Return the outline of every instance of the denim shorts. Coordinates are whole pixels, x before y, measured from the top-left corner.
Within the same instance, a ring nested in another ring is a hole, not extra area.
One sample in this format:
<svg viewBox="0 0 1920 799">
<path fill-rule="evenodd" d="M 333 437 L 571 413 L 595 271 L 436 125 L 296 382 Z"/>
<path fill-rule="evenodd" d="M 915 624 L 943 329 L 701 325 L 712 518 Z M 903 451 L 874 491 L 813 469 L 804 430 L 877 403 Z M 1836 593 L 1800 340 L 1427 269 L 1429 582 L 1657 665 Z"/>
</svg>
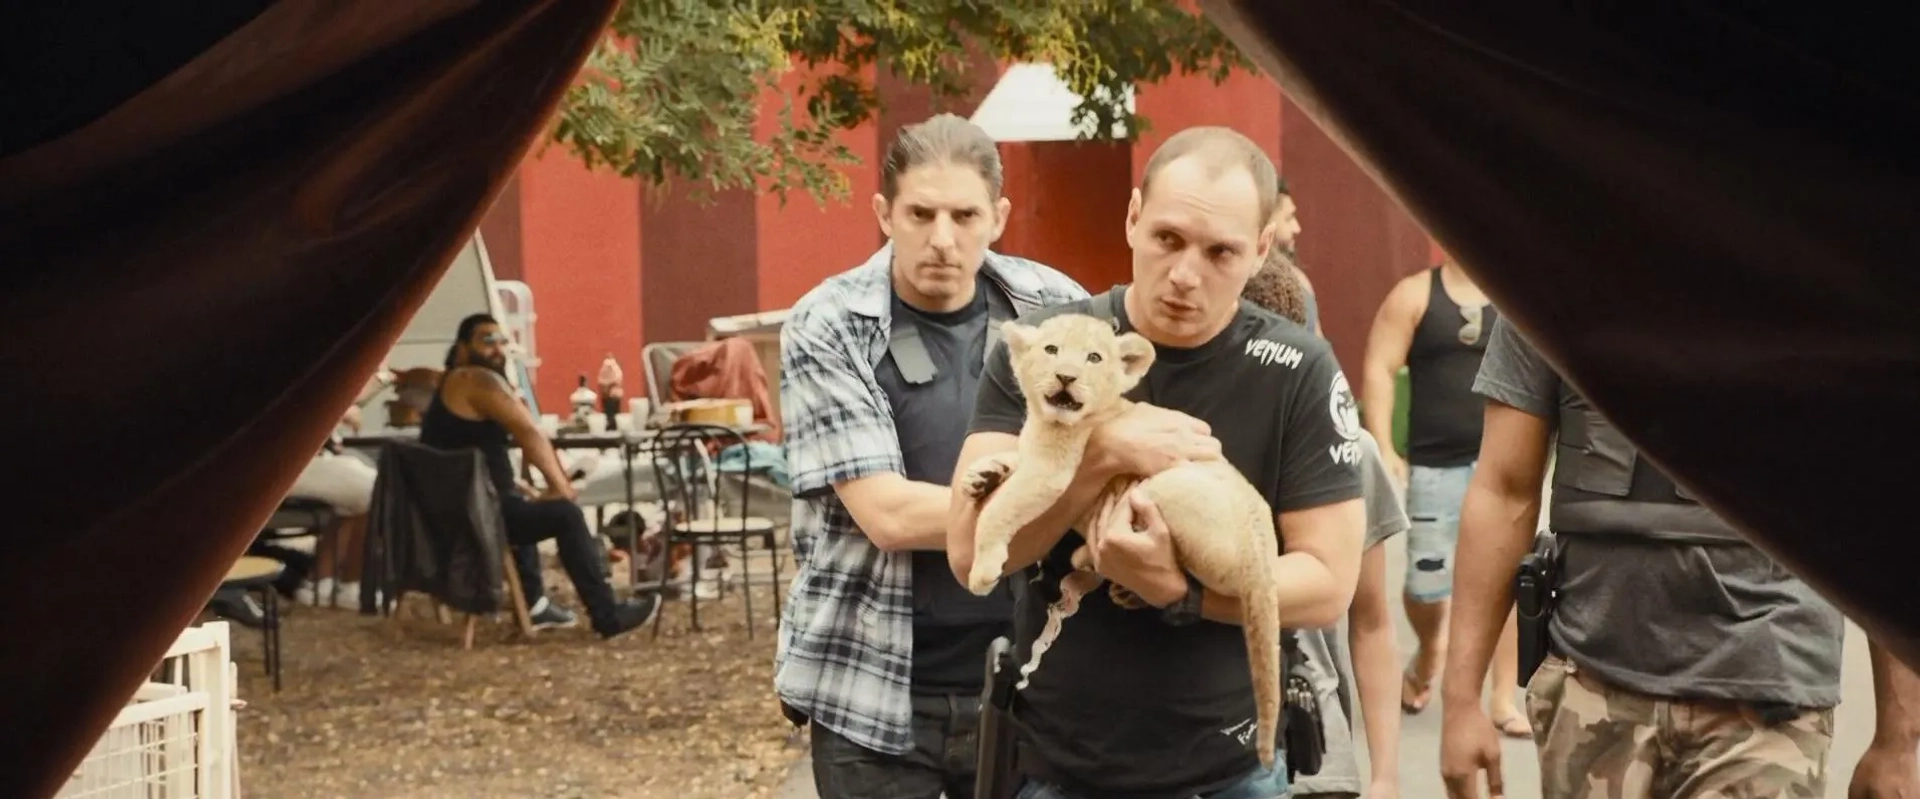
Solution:
<svg viewBox="0 0 1920 799">
<path fill-rule="evenodd" d="M 1407 512 L 1410 524 L 1407 540 L 1408 553 L 1405 594 L 1415 602 L 1429 604 L 1450 598 L 1461 507 L 1475 464 L 1452 467 L 1410 466 L 1407 495 Z"/>
</svg>

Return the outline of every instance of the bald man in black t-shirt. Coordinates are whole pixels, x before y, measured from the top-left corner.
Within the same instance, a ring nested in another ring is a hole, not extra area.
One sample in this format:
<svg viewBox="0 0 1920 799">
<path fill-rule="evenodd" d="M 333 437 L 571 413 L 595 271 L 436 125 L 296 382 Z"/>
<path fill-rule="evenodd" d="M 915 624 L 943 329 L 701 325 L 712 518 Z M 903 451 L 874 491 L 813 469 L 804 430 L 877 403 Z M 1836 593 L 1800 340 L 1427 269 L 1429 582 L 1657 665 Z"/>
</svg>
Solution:
<svg viewBox="0 0 1920 799">
<path fill-rule="evenodd" d="M 1101 315 L 1155 343 L 1157 358 L 1133 398 L 1148 401 L 1096 430 L 1074 484 L 1055 507 L 1015 536 L 1006 568 L 1023 573 L 1015 581 L 1017 654 L 1024 663 L 1080 535 L 1067 529 L 1113 475 L 1150 475 L 1194 455 L 1193 438 L 1206 438 L 1262 492 L 1278 515 L 1282 622 L 1296 628 L 1335 625 L 1347 610 L 1357 578 L 1365 515 L 1361 501 L 1360 424 L 1353 397 L 1327 345 L 1302 328 L 1241 300 L 1240 293 L 1271 247 L 1278 192 L 1273 166 L 1256 145 L 1227 129 L 1198 127 L 1171 137 L 1152 158 L 1130 205 L 1127 226 L 1134 257 L 1134 282 L 1101 296 L 1042 311 L 1027 321 L 1067 312 Z M 1134 534 L 1109 533 L 1094 554 L 1101 575 L 1133 591 L 1154 609 L 1123 611 L 1103 591 L 1090 594 L 1014 703 L 1021 799 L 1271 799 L 1288 793 L 1287 771 L 1262 769 L 1253 749 L 1254 706 L 1237 600 L 1208 593 L 1180 569 L 1156 513 L 1135 500 Z M 1013 449 L 1026 411 L 1001 344 L 990 359 L 960 464 Z M 948 549 L 957 576 L 970 572 L 976 512 L 958 490 Z"/>
</svg>

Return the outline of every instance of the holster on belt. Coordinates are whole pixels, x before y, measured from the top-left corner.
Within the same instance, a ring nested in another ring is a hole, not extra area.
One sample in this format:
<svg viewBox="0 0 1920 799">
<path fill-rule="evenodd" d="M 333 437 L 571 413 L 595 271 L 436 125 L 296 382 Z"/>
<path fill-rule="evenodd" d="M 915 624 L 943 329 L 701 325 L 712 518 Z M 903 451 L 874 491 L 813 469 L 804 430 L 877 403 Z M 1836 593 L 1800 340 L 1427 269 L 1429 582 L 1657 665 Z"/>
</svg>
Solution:
<svg viewBox="0 0 1920 799">
<path fill-rule="evenodd" d="M 1514 578 L 1513 591 L 1516 614 L 1518 661 L 1518 685 L 1524 688 L 1551 652 L 1549 628 L 1559 594 L 1561 575 L 1559 549 L 1553 532 L 1541 531 L 1536 536 L 1533 549 L 1522 560 Z"/>
<path fill-rule="evenodd" d="M 990 645 L 986 662 L 986 675 L 979 725 L 976 786 L 973 799 L 1014 799 L 1022 781 L 1016 758 L 1012 708 L 1019 668 L 1014 656 L 1014 649 L 1007 637 L 998 637 Z"/>
</svg>

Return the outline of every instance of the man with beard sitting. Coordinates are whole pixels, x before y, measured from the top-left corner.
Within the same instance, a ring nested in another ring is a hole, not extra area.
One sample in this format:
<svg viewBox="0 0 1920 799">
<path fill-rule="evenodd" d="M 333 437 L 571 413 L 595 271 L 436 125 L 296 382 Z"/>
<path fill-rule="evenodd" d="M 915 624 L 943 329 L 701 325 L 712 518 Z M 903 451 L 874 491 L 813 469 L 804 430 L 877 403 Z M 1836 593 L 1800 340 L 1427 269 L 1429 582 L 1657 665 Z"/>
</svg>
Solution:
<svg viewBox="0 0 1920 799">
<path fill-rule="evenodd" d="M 422 419 L 420 442 L 439 449 L 477 449 L 483 453 L 500 500 L 509 545 L 527 549 L 541 541 L 554 538 L 563 566 L 588 613 L 592 628 L 603 637 L 612 637 L 646 623 L 658 606 L 657 596 L 619 602 L 607 576 L 606 553 L 575 500 L 575 490 L 549 442 L 526 407 L 516 397 L 504 375 L 507 338 L 491 315 L 474 314 L 461 321 L 445 375 Z M 569 626 L 574 616 L 547 601 L 536 558 L 518 558 L 523 589 L 536 626 Z M 535 499 L 523 495 L 516 485 L 513 463 L 508 452 L 509 438 L 521 448 L 524 458 L 545 477 L 546 492 Z"/>
</svg>

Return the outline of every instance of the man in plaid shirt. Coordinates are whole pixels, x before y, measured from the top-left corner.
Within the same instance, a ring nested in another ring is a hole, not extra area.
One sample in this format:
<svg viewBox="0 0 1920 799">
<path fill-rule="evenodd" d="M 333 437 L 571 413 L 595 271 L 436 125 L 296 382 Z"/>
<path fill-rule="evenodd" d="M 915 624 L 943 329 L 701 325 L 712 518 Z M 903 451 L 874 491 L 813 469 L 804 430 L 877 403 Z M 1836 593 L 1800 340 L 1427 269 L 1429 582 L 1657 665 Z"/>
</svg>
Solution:
<svg viewBox="0 0 1920 799">
<path fill-rule="evenodd" d="M 781 404 L 794 496 L 792 538 L 799 569 L 780 631 L 775 682 L 784 705 L 813 723 L 815 785 L 822 799 L 956 799 L 973 796 L 978 718 L 986 650 L 993 638 L 1011 633 L 1012 601 L 1003 589 L 986 598 L 974 597 L 952 576 L 944 550 L 951 481 L 989 349 L 1004 319 L 1089 296 L 1078 284 L 1046 266 L 987 250 L 1004 228 L 1010 204 L 1001 194 L 1002 174 L 997 148 L 984 131 L 957 116 L 942 115 L 903 130 L 887 154 L 873 210 L 891 242 L 859 267 L 828 279 L 797 303 L 783 326 Z"/>
</svg>

